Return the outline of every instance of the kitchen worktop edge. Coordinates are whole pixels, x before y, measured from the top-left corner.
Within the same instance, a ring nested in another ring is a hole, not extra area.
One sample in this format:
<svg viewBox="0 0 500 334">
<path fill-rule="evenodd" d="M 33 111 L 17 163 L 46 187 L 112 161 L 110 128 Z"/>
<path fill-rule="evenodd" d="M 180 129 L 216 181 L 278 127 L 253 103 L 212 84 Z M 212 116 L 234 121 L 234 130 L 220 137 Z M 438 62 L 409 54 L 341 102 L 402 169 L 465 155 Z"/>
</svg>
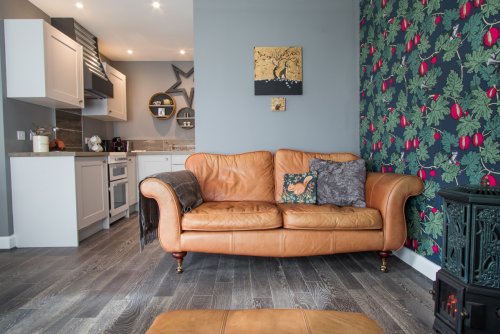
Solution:
<svg viewBox="0 0 500 334">
<path fill-rule="evenodd" d="M 9 153 L 9 157 L 69 157 L 84 157 L 107 156 L 112 152 L 81 152 L 59 151 L 55 151 L 51 152 L 17 152 Z M 166 154 L 175 155 L 191 154 L 195 151 L 181 151 L 177 150 L 175 151 L 152 151 L 126 152 L 128 156 L 143 155 L 162 155 Z"/>
<path fill-rule="evenodd" d="M 175 150 L 173 151 L 142 151 L 130 152 L 138 155 L 163 155 L 167 154 L 174 155 L 189 155 L 195 153 L 194 151 L 187 151 Z"/>
</svg>

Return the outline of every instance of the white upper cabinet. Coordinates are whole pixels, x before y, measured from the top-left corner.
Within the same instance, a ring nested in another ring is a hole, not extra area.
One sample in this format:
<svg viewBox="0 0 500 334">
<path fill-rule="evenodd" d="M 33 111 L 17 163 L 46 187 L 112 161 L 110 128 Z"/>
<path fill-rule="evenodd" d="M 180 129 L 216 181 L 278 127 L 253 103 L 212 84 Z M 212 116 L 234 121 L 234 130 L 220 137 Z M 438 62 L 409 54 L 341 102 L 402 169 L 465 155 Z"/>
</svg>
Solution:
<svg viewBox="0 0 500 334">
<path fill-rule="evenodd" d="M 43 20 L 39 19 L 5 19 L 4 24 L 7 97 L 49 107 L 62 108 L 80 108 L 84 107 L 83 63 L 82 46 Z"/>
<path fill-rule="evenodd" d="M 106 74 L 113 85 L 113 98 L 101 99 L 87 99 L 85 107 L 82 112 L 82 116 L 87 116 L 107 121 L 127 121 L 126 92 L 126 76 L 108 64 L 103 62 L 103 64 Z"/>
</svg>

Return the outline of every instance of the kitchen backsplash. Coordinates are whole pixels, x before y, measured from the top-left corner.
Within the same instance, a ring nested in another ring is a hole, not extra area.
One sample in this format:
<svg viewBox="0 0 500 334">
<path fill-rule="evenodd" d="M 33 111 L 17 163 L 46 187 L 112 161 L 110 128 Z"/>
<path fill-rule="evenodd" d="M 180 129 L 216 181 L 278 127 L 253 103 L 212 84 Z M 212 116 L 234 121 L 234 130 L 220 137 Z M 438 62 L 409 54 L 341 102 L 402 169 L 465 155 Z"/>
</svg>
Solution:
<svg viewBox="0 0 500 334">
<path fill-rule="evenodd" d="M 131 143 L 132 150 L 158 151 L 194 151 L 195 147 L 195 144 L 193 140 L 186 140 L 168 139 L 163 140 L 130 140 L 129 143 Z M 125 137 L 121 139 L 126 139 Z"/>
<path fill-rule="evenodd" d="M 56 109 L 56 115 L 57 139 L 62 139 L 68 151 L 87 151 L 88 149 L 84 143 L 83 128 L 84 126 L 81 111 L 77 109 L 72 110 Z M 162 151 L 194 151 L 195 145 L 194 140 L 168 139 L 162 140 L 129 140 L 130 147 L 129 150 Z M 85 136 L 94 135 L 91 129 L 87 129 Z M 101 135 L 101 139 L 106 140 L 111 140 L 113 137 L 107 138 Z M 122 140 L 127 140 L 127 138 L 122 138 Z"/>
<path fill-rule="evenodd" d="M 82 120 L 81 111 L 77 109 L 73 110 L 69 110 L 57 109 L 55 113 L 56 113 L 56 126 L 58 129 L 56 135 L 55 135 L 57 139 L 61 139 L 64 143 L 67 151 L 82 151 L 83 147 L 83 141 Z"/>
</svg>

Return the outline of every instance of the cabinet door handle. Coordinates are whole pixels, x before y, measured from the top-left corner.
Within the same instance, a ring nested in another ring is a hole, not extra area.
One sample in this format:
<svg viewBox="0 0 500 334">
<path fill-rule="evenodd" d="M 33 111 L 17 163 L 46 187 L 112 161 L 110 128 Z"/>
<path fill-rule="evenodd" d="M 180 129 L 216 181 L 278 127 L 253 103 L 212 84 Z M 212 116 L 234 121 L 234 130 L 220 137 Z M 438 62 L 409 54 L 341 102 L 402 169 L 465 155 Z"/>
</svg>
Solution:
<svg viewBox="0 0 500 334">
<path fill-rule="evenodd" d="M 109 110 L 109 113 L 112 113 L 112 110 Z"/>
</svg>

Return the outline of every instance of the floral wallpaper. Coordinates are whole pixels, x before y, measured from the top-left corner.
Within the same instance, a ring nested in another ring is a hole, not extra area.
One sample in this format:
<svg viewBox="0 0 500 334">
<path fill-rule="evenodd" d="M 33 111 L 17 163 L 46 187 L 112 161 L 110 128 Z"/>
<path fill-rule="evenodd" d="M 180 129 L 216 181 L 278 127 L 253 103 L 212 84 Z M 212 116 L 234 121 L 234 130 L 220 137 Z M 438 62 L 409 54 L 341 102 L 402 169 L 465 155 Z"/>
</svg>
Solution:
<svg viewBox="0 0 500 334">
<path fill-rule="evenodd" d="M 414 0 L 361 0 L 360 16 L 360 126 L 361 154 L 372 170 L 417 175 L 425 182 L 425 190 L 423 194 L 411 200 L 408 206 L 408 238 L 405 246 L 440 265 L 443 223 L 442 200 L 437 193 L 440 189 L 459 185 L 487 183 L 491 185 L 500 185 L 500 117 L 498 108 L 500 91 L 500 1 L 496 0 Z"/>
</svg>

